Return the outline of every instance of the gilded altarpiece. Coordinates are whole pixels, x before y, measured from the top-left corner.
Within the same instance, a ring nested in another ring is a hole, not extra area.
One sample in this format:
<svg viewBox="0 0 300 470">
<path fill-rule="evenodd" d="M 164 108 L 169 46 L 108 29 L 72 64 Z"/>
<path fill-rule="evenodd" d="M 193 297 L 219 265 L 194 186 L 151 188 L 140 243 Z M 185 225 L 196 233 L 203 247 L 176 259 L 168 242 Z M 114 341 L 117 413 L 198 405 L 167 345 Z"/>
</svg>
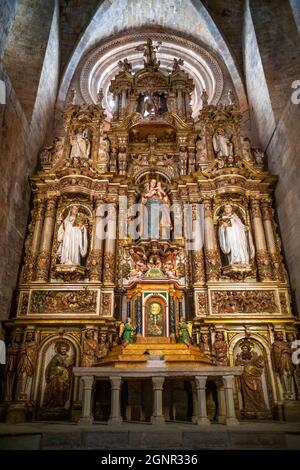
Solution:
<svg viewBox="0 0 300 470">
<path fill-rule="evenodd" d="M 120 341 L 120 324 L 128 323 L 136 338 L 165 337 L 175 344 L 185 321 L 191 326 L 190 342 L 201 349 L 216 364 L 229 365 L 242 364 L 246 371 L 236 393 L 244 416 L 264 417 L 274 415 L 279 403 L 299 400 L 299 371 L 291 362 L 292 340 L 296 338 L 295 318 L 292 314 L 288 279 L 282 258 L 281 245 L 274 217 L 273 194 L 277 179 L 266 170 L 262 152 L 240 135 L 241 113 L 235 104 L 204 105 L 197 119 L 192 119 L 190 97 L 194 84 L 176 58 L 169 76 L 162 71 L 154 53 L 146 57 L 144 68 L 133 73 L 127 61 L 120 62 L 120 70 L 109 86 L 115 105 L 112 121 L 106 121 L 100 89 L 98 104 L 69 104 L 64 111 L 64 135 L 40 152 L 40 169 L 31 180 L 33 202 L 25 255 L 18 286 L 18 303 L 15 317 L 4 324 L 9 333 L 7 382 L 5 401 L 11 408 L 21 401 L 33 415 L 46 419 L 77 419 L 81 404 L 79 381 L 72 376 L 72 366 L 80 365 L 89 350 L 91 364 L 99 364 Z M 247 387 L 247 361 L 259 370 L 260 408 L 252 407 L 252 396 L 243 394 Z M 30 368 L 20 366 L 23 350 L 34 346 Z M 283 350 L 289 365 L 283 367 L 279 351 Z"/>
</svg>

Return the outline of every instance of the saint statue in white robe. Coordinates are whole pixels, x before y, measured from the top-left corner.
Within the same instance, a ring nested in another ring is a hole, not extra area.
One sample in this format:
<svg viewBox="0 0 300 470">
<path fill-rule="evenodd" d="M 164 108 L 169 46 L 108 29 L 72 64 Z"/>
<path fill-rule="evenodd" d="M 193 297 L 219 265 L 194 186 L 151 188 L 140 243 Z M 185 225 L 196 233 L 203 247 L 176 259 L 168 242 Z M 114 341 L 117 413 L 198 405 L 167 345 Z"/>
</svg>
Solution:
<svg viewBox="0 0 300 470">
<path fill-rule="evenodd" d="M 90 155 L 90 151 L 91 145 L 90 141 L 88 137 L 88 131 L 87 129 L 83 131 L 83 132 L 79 129 L 76 134 L 72 135 L 70 138 L 71 149 L 70 158 L 84 158 L 88 159 Z"/>
<path fill-rule="evenodd" d="M 58 234 L 58 240 L 59 244 L 58 253 L 60 259 L 60 263 L 66 265 L 81 265 L 81 259 L 87 255 L 87 248 L 88 244 L 87 235 L 87 229 L 81 216 L 78 212 L 78 206 L 72 206 L 67 216 L 59 227 Z"/>
<path fill-rule="evenodd" d="M 218 128 L 214 134 L 213 137 L 213 147 L 216 154 L 218 158 L 227 157 L 230 155 L 233 155 L 233 144 L 230 139 L 222 128 Z"/>
<path fill-rule="evenodd" d="M 250 229 L 245 225 L 234 211 L 231 205 L 225 205 L 223 214 L 220 220 L 219 235 L 220 246 L 223 253 L 227 255 L 229 265 L 238 264 L 248 265 L 255 255 L 255 250 Z"/>
</svg>

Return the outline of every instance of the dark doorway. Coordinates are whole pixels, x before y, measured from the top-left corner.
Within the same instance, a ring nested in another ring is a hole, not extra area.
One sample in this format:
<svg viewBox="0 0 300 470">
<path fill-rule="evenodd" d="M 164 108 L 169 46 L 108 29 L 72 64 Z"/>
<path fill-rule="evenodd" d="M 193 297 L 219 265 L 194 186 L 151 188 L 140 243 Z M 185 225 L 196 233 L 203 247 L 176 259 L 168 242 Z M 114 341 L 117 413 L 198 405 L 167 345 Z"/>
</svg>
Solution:
<svg viewBox="0 0 300 470">
<path fill-rule="evenodd" d="M 217 420 L 218 412 L 218 395 L 216 383 L 212 380 L 211 380 L 207 382 L 206 390 L 206 394 L 207 412 L 208 417 L 212 422 Z"/>
<path fill-rule="evenodd" d="M 191 383 L 186 380 L 175 379 L 173 380 L 166 380 L 165 383 L 163 393 L 163 409 L 166 420 L 175 421 L 184 421 L 189 422 L 192 420 L 193 410 L 193 399 Z"/>
<path fill-rule="evenodd" d="M 150 422 L 152 414 L 153 393 L 151 380 L 147 379 L 133 379 L 123 381 L 121 392 L 121 414 L 124 421 L 131 421 L 135 422 L 139 421 L 144 422 Z"/>
<path fill-rule="evenodd" d="M 94 399 L 93 403 L 94 403 L 93 407 L 94 419 L 96 421 L 108 421 L 110 414 L 111 392 L 111 388 L 110 383 L 107 379 L 102 381 L 97 381 L 95 386 L 94 393 Z"/>
</svg>

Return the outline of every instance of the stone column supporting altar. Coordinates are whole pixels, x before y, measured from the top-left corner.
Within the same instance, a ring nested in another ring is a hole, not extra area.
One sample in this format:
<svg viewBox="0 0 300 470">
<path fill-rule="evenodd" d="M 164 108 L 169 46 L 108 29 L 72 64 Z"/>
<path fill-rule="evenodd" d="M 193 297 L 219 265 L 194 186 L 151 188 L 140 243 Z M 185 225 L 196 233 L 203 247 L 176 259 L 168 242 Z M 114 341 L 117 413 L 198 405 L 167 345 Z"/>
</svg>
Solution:
<svg viewBox="0 0 300 470">
<path fill-rule="evenodd" d="M 163 408 L 162 404 L 163 404 L 162 394 L 165 377 L 152 377 L 153 393 L 153 414 L 151 418 L 152 423 L 155 424 L 160 424 L 165 422 L 165 419 L 163 413 Z"/>
<path fill-rule="evenodd" d="M 209 419 L 207 415 L 206 391 L 206 388 L 207 376 L 195 376 L 195 384 L 197 395 L 197 415 L 196 424 L 199 425 L 209 425 L 211 424 Z"/>
<path fill-rule="evenodd" d="M 204 207 L 204 248 L 205 256 L 206 272 L 208 281 L 214 281 L 219 279 L 221 267 L 220 254 L 218 248 L 214 226 L 213 222 L 212 203 L 212 199 L 206 199 L 203 201 Z"/>
<path fill-rule="evenodd" d="M 107 228 L 105 243 L 104 255 L 103 264 L 103 284 L 106 286 L 114 286 L 115 282 L 115 261 L 116 253 L 115 255 L 116 247 L 116 230 L 117 224 L 116 203 L 109 203 L 108 214 L 107 219 L 108 223 Z"/>
<path fill-rule="evenodd" d="M 223 385 L 220 385 L 218 388 L 217 395 L 218 393 L 218 411 L 217 422 L 220 424 L 225 424 L 226 420 L 226 407 L 225 390 Z"/>
<path fill-rule="evenodd" d="M 82 408 L 82 414 L 78 424 L 86 424 L 91 423 L 93 422 L 92 405 L 92 392 L 94 381 L 94 377 L 92 376 L 84 376 L 82 377 L 83 387 Z"/>
<path fill-rule="evenodd" d="M 23 276 L 23 282 L 30 282 L 33 278 L 35 265 L 38 252 L 40 244 L 41 236 L 43 225 L 45 209 L 45 199 L 39 199 L 37 196 L 34 201 L 33 216 L 33 230 L 31 240 L 26 257 L 24 265 Z"/>
<path fill-rule="evenodd" d="M 240 423 L 239 422 L 236 417 L 235 410 L 234 401 L 233 386 L 234 382 L 234 378 L 233 374 L 228 376 L 223 376 L 224 388 L 225 395 L 226 409 L 226 424 L 229 425 L 237 425 Z"/>
<path fill-rule="evenodd" d="M 110 417 L 108 423 L 111 424 L 120 424 L 122 423 L 122 419 L 120 411 L 121 410 L 120 403 L 121 379 L 121 377 L 117 377 L 113 376 L 115 377 L 110 377 L 111 389 L 111 410 Z"/>
<path fill-rule="evenodd" d="M 191 380 L 192 395 L 193 411 L 192 419 L 192 423 L 197 424 L 198 412 L 198 407 L 197 392 L 195 382 L 194 380 Z"/>
<path fill-rule="evenodd" d="M 102 198 L 96 198 L 95 205 L 95 218 L 94 220 L 93 243 L 92 249 L 88 260 L 89 276 L 91 281 L 101 282 L 102 274 L 102 269 L 103 247 L 103 231 L 101 225 L 103 219 L 100 211 L 100 207 L 103 202 Z"/>
<path fill-rule="evenodd" d="M 49 273 L 49 269 L 51 258 L 51 251 L 53 235 L 54 228 L 56 216 L 56 211 L 57 199 L 53 198 L 47 200 L 46 208 L 43 227 L 41 237 L 39 252 L 37 260 L 36 276 L 36 280 L 48 282 Z"/>
<path fill-rule="evenodd" d="M 261 208 L 264 228 L 267 245 L 271 260 L 273 271 L 274 278 L 277 280 L 284 280 L 283 277 L 281 257 L 278 248 L 274 231 L 273 221 L 273 217 L 271 205 L 271 201 L 267 200 L 263 200 L 261 204 Z"/>
<path fill-rule="evenodd" d="M 272 274 L 271 270 L 270 257 L 268 252 L 261 212 L 259 199 L 251 198 L 251 207 L 252 223 L 255 241 L 256 251 L 256 258 L 258 270 L 258 276 L 261 281 L 268 280 L 272 280 Z"/>
</svg>

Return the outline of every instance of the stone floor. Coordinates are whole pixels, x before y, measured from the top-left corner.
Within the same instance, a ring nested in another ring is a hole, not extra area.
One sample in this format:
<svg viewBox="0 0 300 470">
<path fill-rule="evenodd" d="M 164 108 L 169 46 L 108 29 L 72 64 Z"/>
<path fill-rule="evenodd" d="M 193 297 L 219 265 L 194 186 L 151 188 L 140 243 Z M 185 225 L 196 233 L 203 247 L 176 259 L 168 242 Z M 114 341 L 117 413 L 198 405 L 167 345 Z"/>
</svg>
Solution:
<svg viewBox="0 0 300 470">
<path fill-rule="evenodd" d="M 107 450 L 128 449 L 221 449 L 296 449 L 300 450 L 300 423 L 268 422 L 254 422 L 243 422 L 238 426 L 233 427 L 215 424 L 209 426 L 199 427 L 186 423 L 167 423 L 163 425 L 152 425 L 143 423 L 123 423 L 119 425 L 94 424 L 89 426 L 83 425 L 60 423 L 44 423 L 38 422 L 10 425 L 0 423 L 0 450 L 69 449 L 103 449 Z"/>
</svg>

